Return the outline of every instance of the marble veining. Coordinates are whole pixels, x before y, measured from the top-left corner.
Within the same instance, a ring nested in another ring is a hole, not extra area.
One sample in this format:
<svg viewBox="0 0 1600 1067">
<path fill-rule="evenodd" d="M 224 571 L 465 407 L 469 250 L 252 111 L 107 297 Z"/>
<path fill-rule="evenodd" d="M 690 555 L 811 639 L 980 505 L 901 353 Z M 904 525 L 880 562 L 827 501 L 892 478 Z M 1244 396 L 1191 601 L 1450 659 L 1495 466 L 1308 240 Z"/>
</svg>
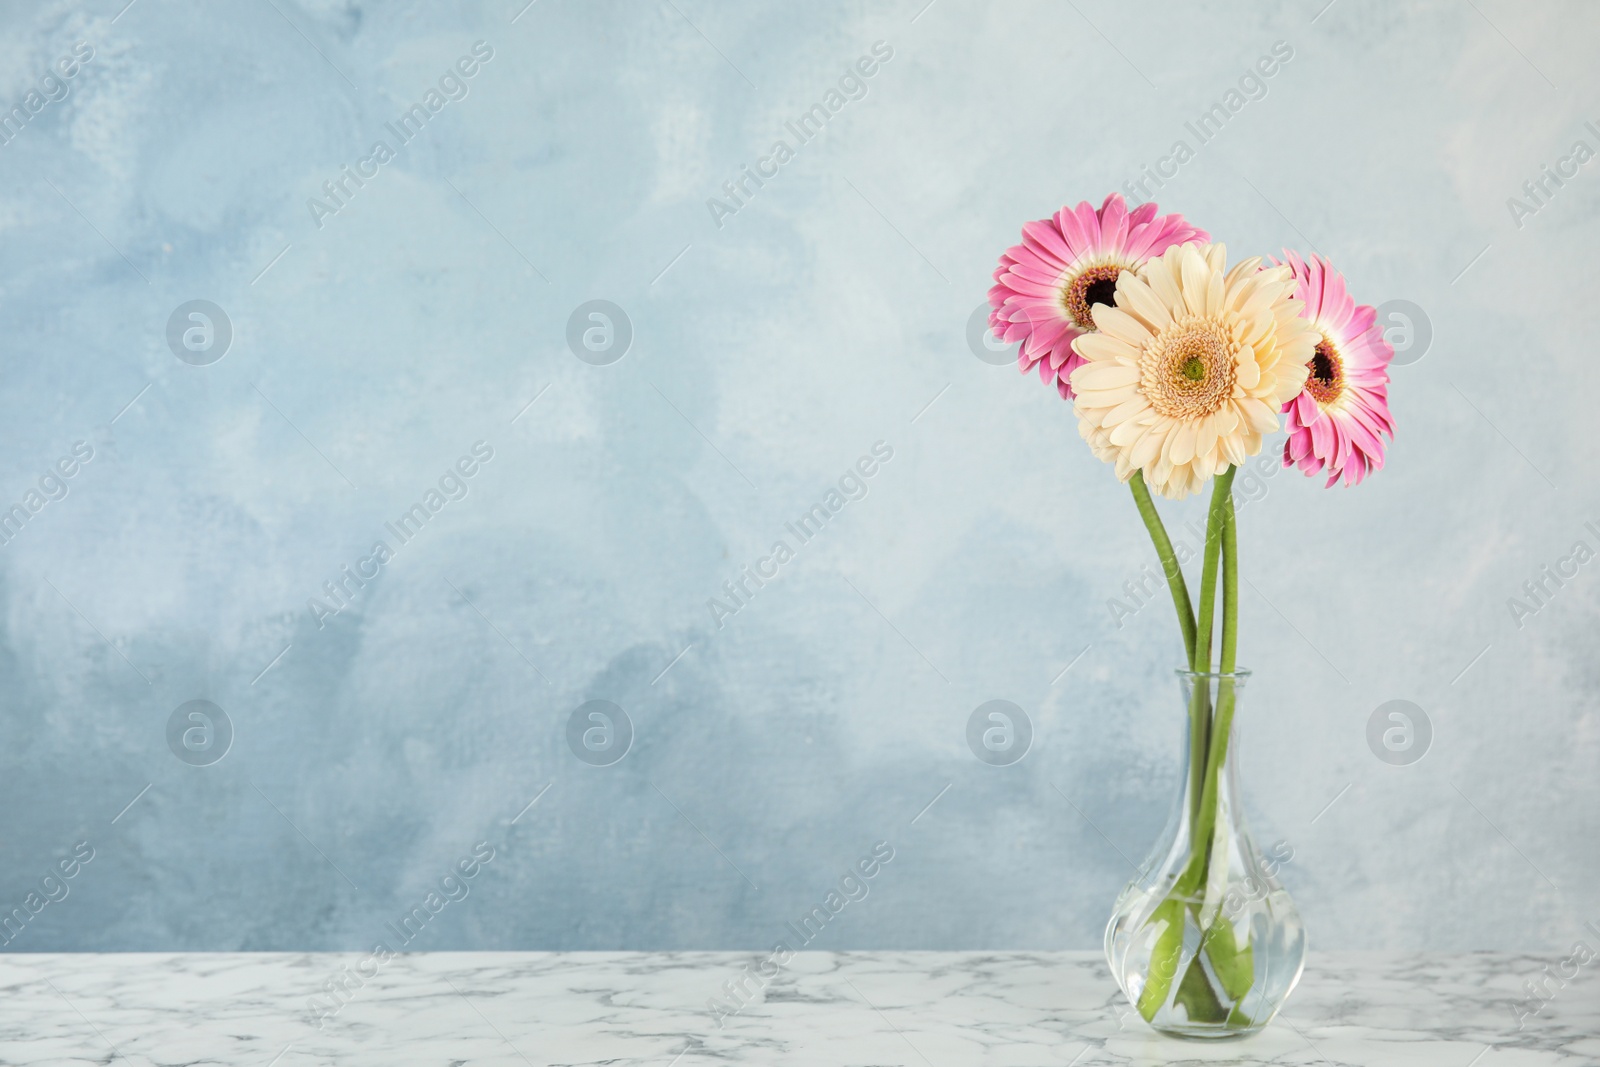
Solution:
<svg viewBox="0 0 1600 1067">
<path fill-rule="evenodd" d="M 1154 1034 L 1122 1001 L 1098 952 L 908 952 L 799 953 L 775 975 L 759 977 L 764 953 L 435 953 L 400 955 L 359 972 L 362 954 L 35 954 L 0 958 L 0 1062 L 21 1067 L 50 1064 L 213 1064 L 257 1067 L 368 1063 L 389 1065 L 768 1064 L 922 1067 L 1132 1064 L 1190 1064 L 1485 1067 L 1600 1063 L 1600 984 L 1581 974 L 1518 1029 L 1512 1008 L 1524 995 L 1521 981 L 1549 961 L 1502 953 L 1406 955 L 1330 953 L 1316 954 L 1286 1012 L 1264 1033 L 1244 1041 L 1183 1043 Z M 324 990 L 342 974 L 343 992 L 336 1000 Z"/>
</svg>

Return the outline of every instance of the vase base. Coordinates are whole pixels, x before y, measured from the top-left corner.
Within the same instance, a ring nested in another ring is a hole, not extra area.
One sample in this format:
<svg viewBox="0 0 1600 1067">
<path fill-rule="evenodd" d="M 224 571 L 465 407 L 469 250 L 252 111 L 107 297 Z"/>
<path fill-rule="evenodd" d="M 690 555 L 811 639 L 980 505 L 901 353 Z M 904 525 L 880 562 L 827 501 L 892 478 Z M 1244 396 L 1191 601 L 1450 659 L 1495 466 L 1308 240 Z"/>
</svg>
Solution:
<svg viewBox="0 0 1600 1067">
<path fill-rule="evenodd" d="M 1166 1036 L 1184 1040 L 1228 1041 L 1251 1037 L 1265 1028 L 1265 1023 L 1245 1028 L 1230 1028 L 1202 1025 L 1193 1026 L 1177 1025 L 1152 1025 L 1152 1029 Z"/>
</svg>

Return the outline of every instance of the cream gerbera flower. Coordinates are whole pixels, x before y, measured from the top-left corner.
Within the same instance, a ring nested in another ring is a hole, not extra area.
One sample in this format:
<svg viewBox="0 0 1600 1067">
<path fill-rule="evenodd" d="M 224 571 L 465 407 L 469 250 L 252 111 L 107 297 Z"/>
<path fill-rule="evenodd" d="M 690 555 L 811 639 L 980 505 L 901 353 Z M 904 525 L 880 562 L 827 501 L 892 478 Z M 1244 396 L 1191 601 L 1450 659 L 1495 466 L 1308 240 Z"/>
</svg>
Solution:
<svg viewBox="0 0 1600 1067">
<path fill-rule="evenodd" d="M 1115 306 L 1097 305 L 1092 310 L 1097 331 L 1074 338 L 1074 350 L 1087 361 L 1070 374 L 1080 432 L 1099 458 L 1115 464 L 1117 477 L 1125 482 L 1139 469 L 1150 488 L 1175 500 L 1200 490 L 1211 476 L 1260 452 L 1264 434 L 1277 430 L 1279 409 L 1302 390 L 1319 335 L 1300 315 L 1303 302 L 1293 299 L 1294 281 L 1289 267 L 1260 268 L 1260 257 L 1244 260 L 1225 273 L 1225 246 L 1190 243 L 1170 249 L 1137 273 L 1124 271 L 1116 281 Z"/>
</svg>

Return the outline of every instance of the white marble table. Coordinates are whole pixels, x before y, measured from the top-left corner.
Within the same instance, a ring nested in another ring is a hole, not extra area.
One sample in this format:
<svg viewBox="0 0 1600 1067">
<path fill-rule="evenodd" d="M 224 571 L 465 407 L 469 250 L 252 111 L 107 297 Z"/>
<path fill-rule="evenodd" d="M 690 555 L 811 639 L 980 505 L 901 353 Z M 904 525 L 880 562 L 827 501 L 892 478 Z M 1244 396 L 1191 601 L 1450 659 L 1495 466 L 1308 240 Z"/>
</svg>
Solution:
<svg viewBox="0 0 1600 1067">
<path fill-rule="evenodd" d="M 1121 1001 L 1097 952 L 937 952 L 801 953 L 719 1026 L 706 1004 L 765 954 L 695 953 L 436 953 L 399 956 L 381 963 L 360 954 L 49 954 L 0 956 L 0 1062 L 7 1064 L 207 1064 L 291 1067 L 313 1064 L 449 1065 L 644 1064 L 691 1067 L 710 1063 L 933 1067 L 965 1065 L 1230 1064 L 1491 1067 L 1600 1064 L 1600 978 L 1584 969 L 1518 1031 L 1511 1006 L 1525 996 L 1521 984 L 1559 956 L 1315 954 L 1286 1014 L 1255 1039 L 1218 1043 L 1177 1042 L 1152 1033 Z M 309 1001 L 338 974 L 347 974 L 343 1006 L 318 1029 Z"/>
</svg>

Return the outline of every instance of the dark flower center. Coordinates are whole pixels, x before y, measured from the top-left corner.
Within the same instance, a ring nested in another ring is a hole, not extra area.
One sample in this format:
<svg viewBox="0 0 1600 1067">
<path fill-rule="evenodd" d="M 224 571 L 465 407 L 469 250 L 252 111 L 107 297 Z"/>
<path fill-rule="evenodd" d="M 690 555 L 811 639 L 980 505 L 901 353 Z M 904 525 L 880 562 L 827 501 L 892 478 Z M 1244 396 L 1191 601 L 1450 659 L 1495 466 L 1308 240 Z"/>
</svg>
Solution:
<svg viewBox="0 0 1600 1067">
<path fill-rule="evenodd" d="M 1093 282 L 1086 287 L 1084 295 L 1087 303 L 1091 305 L 1102 304 L 1109 306 L 1115 306 L 1116 279 L 1114 277 L 1100 279 Z"/>
<path fill-rule="evenodd" d="M 1342 359 L 1331 341 L 1324 337 L 1316 346 L 1311 361 L 1306 390 L 1318 403 L 1325 406 L 1337 400 L 1342 393 L 1343 385 Z"/>
<path fill-rule="evenodd" d="M 1089 267 L 1063 288 L 1060 298 L 1062 306 L 1075 326 L 1082 331 L 1091 332 L 1096 330 L 1091 311 L 1092 306 L 1098 304 L 1115 306 L 1116 281 L 1123 268 L 1113 264 Z"/>
</svg>

